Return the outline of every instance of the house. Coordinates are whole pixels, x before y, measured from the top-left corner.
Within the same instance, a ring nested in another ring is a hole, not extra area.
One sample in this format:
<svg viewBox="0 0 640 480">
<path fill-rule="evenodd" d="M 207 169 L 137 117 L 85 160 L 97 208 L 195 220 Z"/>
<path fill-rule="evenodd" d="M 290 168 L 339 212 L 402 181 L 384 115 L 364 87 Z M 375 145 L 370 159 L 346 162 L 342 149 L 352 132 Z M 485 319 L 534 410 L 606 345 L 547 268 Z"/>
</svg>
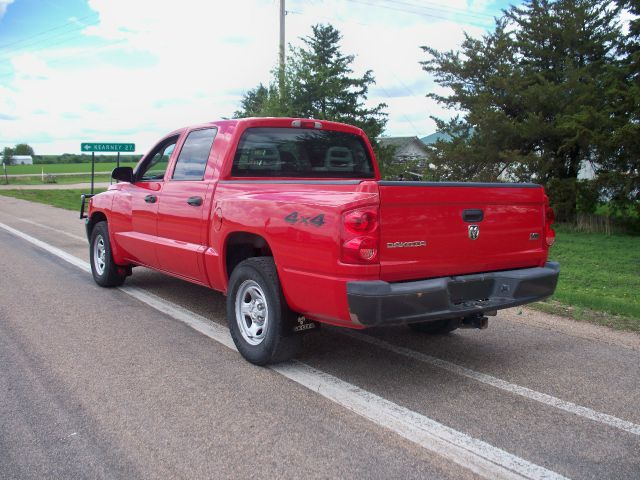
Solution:
<svg viewBox="0 0 640 480">
<path fill-rule="evenodd" d="M 13 155 L 11 158 L 11 163 L 14 165 L 32 165 L 33 163 L 33 159 L 31 155 Z"/>
<path fill-rule="evenodd" d="M 409 161 L 417 161 L 418 165 L 423 166 L 427 165 L 430 150 L 419 138 L 414 136 L 415 137 L 383 137 L 379 138 L 379 141 L 382 146 L 390 146 L 395 148 L 394 157 L 394 163 L 405 163 Z"/>
</svg>

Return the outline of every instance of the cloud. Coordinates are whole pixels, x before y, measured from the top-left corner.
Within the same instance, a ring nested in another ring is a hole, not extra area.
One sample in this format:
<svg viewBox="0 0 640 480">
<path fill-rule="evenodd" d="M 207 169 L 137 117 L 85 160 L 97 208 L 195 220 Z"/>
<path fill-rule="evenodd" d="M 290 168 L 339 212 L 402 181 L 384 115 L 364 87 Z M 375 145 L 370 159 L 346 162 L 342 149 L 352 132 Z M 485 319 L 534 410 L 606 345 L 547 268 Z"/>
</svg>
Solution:
<svg viewBox="0 0 640 480">
<path fill-rule="evenodd" d="M 2 19 L 2 18 L 6 12 L 8 6 L 14 2 L 14 0 L 0 0 L 0 19 Z"/>
<path fill-rule="evenodd" d="M 98 22 L 82 29 L 80 41 L 12 55 L 13 77 L 9 80 L 0 79 L 0 113 L 21 120 L 3 123 L 3 140 L 7 143 L 32 142 L 39 153 L 78 152 L 81 141 L 134 141 L 140 151 L 148 149 L 164 134 L 181 126 L 208 121 L 231 115 L 238 107 L 242 93 L 261 82 L 268 83 L 278 55 L 278 5 L 271 0 L 241 0 L 226 3 L 183 0 L 179 3 L 120 0 L 89 0 L 89 6 L 97 13 Z M 372 68 L 377 82 L 370 92 L 370 104 L 388 103 L 390 113 L 387 131 L 389 135 L 427 135 L 436 129 L 430 115 L 451 116 L 425 95 L 434 87 L 433 79 L 422 70 L 419 62 L 425 59 L 420 44 L 440 49 L 458 48 L 465 30 L 476 36 L 484 32 L 482 27 L 461 24 L 454 18 L 432 18 L 340 0 L 287 1 L 287 42 L 300 46 L 299 37 L 309 35 L 312 23 L 333 23 L 343 34 L 342 51 L 356 56 L 353 67 L 357 75 Z M 446 7 L 482 11 L 481 1 L 452 0 Z"/>
</svg>

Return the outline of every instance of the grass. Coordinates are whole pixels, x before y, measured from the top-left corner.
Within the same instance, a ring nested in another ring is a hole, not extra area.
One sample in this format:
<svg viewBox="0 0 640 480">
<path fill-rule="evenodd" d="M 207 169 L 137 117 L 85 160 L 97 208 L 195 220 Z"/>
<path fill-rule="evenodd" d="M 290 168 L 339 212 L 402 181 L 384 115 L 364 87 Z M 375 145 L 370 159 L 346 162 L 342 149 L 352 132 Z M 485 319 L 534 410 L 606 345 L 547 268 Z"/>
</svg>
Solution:
<svg viewBox="0 0 640 480">
<path fill-rule="evenodd" d="M 0 190 L 0 195 L 8 196 L 34 202 L 42 203 L 62 208 L 79 212 L 80 206 L 80 195 L 84 193 L 88 193 L 88 190 L 72 189 L 67 190 Z M 104 191 L 104 189 L 96 189 L 95 194 Z"/>
<path fill-rule="evenodd" d="M 7 167 L 7 174 L 26 174 L 41 175 L 43 169 L 45 174 L 68 173 L 91 173 L 91 163 L 77 163 L 75 164 L 47 164 L 25 165 L 11 165 Z M 116 166 L 116 162 L 95 163 L 95 171 L 111 172 Z M 121 162 L 119 166 L 129 166 L 133 167 L 137 164 L 134 162 Z M 0 173 L 4 174 L 4 169 Z"/>
<path fill-rule="evenodd" d="M 573 232 L 558 226 L 556 242 L 550 253 L 550 259 L 560 262 L 561 272 L 557 290 L 552 300 L 537 304 L 535 308 L 569 316 L 573 318 L 611 326 L 618 329 L 640 331 L 640 237 L 632 236 Z"/>
<path fill-rule="evenodd" d="M 35 176 L 21 177 L 8 177 L 9 185 L 36 185 L 51 184 L 43 181 L 41 175 L 33 175 Z M 54 175 L 56 181 L 55 184 L 67 184 L 86 183 L 90 183 L 91 179 L 91 175 L 82 175 L 58 176 Z M 109 182 L 111 177 L 108 175 L 95 175 L 95 182 Z M 0 176 L 0 185 L 6 185 L 4 176 Z"/>
</svg>

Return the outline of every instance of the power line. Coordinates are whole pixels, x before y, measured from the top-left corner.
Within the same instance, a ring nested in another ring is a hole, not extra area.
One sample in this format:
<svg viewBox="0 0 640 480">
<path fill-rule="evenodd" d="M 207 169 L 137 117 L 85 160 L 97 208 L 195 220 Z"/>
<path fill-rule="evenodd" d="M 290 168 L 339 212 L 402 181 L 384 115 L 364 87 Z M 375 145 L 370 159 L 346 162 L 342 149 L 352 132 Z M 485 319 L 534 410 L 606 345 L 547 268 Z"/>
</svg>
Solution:
<svg viewBox="0 0 640 480">
<path fill-rule="evenodd" d="M 84 25 L 78 26 L 75 28 L 63 31 L 53 35 L 43 38 L 41 38 L 33 42 L 21 45 L 17 49 L 4 53 L 4 59 L 17 53 L 21 53 L 31 48 L 43 45 L 49 47 L 61 44 L 76 38 L 76 35 L 69 36 L 59 42 L 51 43 L 51 40 L 67 36 L 68 34 L 72 34 L 92 25 L 96 25 L 98 21 Z"/>
<path fill-rule="evenodd" d="M 405 1 L 397 0 L 387 0 L 385 2 L 399 5 L 406 6 L 423 10 L 435 10 L 447 13 L 462 15 L 470 17 L 475 17 L 481 20 L 491 20 L 495 17 L 493 15 L 480 12 L 475 12 L 459 9 L 445 5 L 429 2 L 421 2 L 417 4 Z"/>
<path fill-rule="evenodd" d="M 444 16 L 428 13 L 421 11 L 409 10 L 405 8 L 400 8 L 389 5 L 366 1 L 367 0 L 346 0 L 351 2 L 374 7 L 387 9 L 400 12 L 413 14 L 415 15 L 442 20 L 447 20 L 451 21 L 451 18 Z M 483 28 L 486 27 L 486 23 L 479 23 L 471 21 L 465 20 L 464 24 L 466 24 Z"/>
<path fill-rule="evenodd" d="M 47 61 L 47 66 L 54 64 L 54 65 L 69 58 L 78 58 L 86 54 L 94 54 L 103 50 L 128 42 L 128 39 L 123 39 L 118 41 L 114 42 L 98 47 L 92 47 L 75 51 L 71 54 L 62 56 L 48 62 Z M 0 79 L 7 78 L 15 75 L 15 72 L 11 72 L 11 73 L 0 75 Z"/>
<path fill-rule="evenodd" d="M 87 15 L 75 20 L 65 22 L 65 23 L 39 32 L 9 43 L 0 45 L 0 49 L 15 45 L 37 37 L 49 32 L 57 30 L 71 24 L 76 24 L 80 21 L 97 15 L 99 14 L 95 11 L 94 13 Z"/>
</svg>

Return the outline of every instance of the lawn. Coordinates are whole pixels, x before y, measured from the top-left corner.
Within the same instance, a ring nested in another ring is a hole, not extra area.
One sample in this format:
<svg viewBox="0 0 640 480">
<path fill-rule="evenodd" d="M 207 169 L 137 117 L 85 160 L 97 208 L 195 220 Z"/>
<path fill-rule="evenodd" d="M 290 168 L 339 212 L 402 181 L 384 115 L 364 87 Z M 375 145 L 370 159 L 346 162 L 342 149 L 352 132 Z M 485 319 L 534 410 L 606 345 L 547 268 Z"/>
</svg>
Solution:
<svg viewBox="0 0 640 480">
<path fill-rule="evenodd" d="M 549 258 L 560 262 L 561 272 L 557 291 L 552 300 L 539 305 L 544 309 L 566 314 L 580 320 L 587 320 L 620 328 L 640 331 L 640 237 L 636 236 L 594 234 L 574 232 L 561 226 L 557 230 L 556 243 L 551 250 Z M 605 312 L 605 316 L 594 312 Z"/>
<path fill-rule="evenodd" d="M 84 190 L 75 190 L 71 189 L 69 190 L 0 190 L 0 195 L 3 195 L 35 202 L 47 204 L 62 208 L 79 212 L 80 208 L 80 195 L 89 191 Z M 98 193 L 105 189 L 96 189 L 95 192 Z"/>
<path fill-rule="evenodd" d="M 91 173 L 91 163 L 78 163 L 74 164 L 47 164 L 25 165 L 11 165 L 6 168 L 9 175 L 16 174 L 29 174 L 40 175 L 44 169 L 45 174 L 49 173 L 53 174 L 60 173 Z M 116 162 L 106 162 L 104 163 L 95 163 L 95 172 L 111 172 L 116 166 Z M 133 167 L 137 164 L 134 162 L 121 162 L 119 166 L 129 166 Z M 4 169 L 0 173 L 4 174 Z"/>
<path fill-rule="evenodd" d="M 91 175 L 80 174 L 82 175 L 53 175 L 55 178 L 55 184 L 67 184 L 86 183 L 90 183 L 91 179 Z M 19 177 L 8 177 L 9 183 L 11 185 L 37 185 L 48 184 L 52 182 L 43 182 L 41 175 L 33 175 L 35 176 Z M 111 178 L 110 175 L 95 175 L 94 180 L 96 183 L 101 182 L 109 182 Z M 4 176 L 0 176 L 0 185 L 6 185 Z"/>
</svg>

